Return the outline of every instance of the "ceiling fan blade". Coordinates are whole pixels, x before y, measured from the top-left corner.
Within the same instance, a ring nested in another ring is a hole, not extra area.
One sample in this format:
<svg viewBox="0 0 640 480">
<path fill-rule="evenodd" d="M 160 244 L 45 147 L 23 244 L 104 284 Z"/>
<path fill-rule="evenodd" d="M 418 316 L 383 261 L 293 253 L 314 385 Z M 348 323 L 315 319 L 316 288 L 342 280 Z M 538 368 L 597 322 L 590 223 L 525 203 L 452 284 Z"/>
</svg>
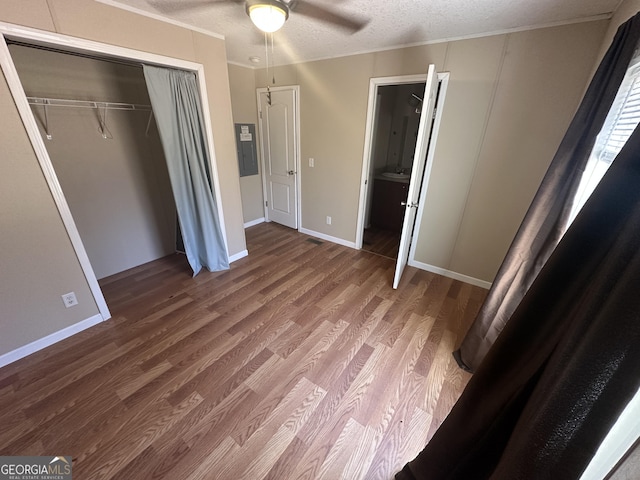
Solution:
<svg viewBox="0 0 640 480">
<path fill-rule="evenodd" d="M 360 31 L 369 23 L 369 19 L 362 19 L 350 18 L 325 7 L 310 3 L 303 0 L 295 0 L 289 3 L 289 8 L 296 14 L 302 15 L 311 18 L 343 28 L 353 33 Z"/>
<path fill-rule="evenodd" d="M 148 3 L 157 10 L 162 13 L 169 14 L 184 11 L 196 10 L 199 9 L 212 7 L 216 4 L 233 3 L 244 3 L 244 0 L 177 0 L 169 1 L 147 0 Z"/>
</svg>

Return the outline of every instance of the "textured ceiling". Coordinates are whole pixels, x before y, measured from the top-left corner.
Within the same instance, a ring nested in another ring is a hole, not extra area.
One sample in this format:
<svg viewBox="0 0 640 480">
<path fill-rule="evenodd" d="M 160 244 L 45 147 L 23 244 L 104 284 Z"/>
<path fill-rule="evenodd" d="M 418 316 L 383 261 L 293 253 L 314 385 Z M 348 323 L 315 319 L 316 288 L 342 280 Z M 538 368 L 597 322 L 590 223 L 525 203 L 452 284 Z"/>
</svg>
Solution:
<svg viewBox="0 0 640 480">
<path fill-rule="evenodd" d="M 333 8 L 342 14 L 370 20 L 367 26 L 356 34 L 351 34 L 318 21 L 292 13 L 283 28 L 274 35 L 275 51 L 270 63 L 285 64 L 411 45 L 527 28 L 609 17 L 617 8 L 621 0 L 299 0 Z M 225 37 L 228 61 L 249 66 L 265 66 L 264 38 L 251 23 L 245 12 L 243 3 L 198 0 L 203 3 L 196 8 L 182 10 L 170 8 L 180 5 L 182 0 L 97 0 L 104 3 L 166 18 Z M 253 56 L 260 57 L 260 63 L 253 65 L 248 59 Z"/>
</svg>

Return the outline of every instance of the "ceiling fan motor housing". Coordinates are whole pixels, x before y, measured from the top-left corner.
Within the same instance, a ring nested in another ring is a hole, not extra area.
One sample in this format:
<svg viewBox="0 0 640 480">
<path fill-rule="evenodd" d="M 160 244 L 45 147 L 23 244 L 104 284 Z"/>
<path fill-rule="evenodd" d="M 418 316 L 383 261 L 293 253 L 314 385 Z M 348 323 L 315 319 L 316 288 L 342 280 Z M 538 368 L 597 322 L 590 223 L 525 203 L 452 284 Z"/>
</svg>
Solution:
<svg viewBox="0 0 640 480">
<path fill-rule="evenodd" d="M 277 8 L 283 11 L 285 15 L 285 21 L 289 16 L 289 8 L 287 4 L 281 1 L 277 0 L 246 0 L 246 12 L 249 16 L 252 9 L 256 7 L 266 6 L 273 7 Z"/>
<path fill-rule="evenodd" d="M 281 1 L 277 0 L 247 0 L 246 5 L 246 12 L 258 29 L 266 33 L 272 33 L 281 28 L 288 18 L 289 14 L 289 9 L 288 5 Z"/>
</svg>

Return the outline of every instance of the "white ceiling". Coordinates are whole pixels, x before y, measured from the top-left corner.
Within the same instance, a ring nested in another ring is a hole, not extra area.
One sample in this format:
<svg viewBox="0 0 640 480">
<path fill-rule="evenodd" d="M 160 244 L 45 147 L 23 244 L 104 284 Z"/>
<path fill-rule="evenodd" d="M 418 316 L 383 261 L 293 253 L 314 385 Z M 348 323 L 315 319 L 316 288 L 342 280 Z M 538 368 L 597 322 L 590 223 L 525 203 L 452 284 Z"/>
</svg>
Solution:
<svg viewBox="0 0 640 480">
<path fill-rule="evenodd" d="M 370 20 L 366 27 L 353 35 L 315 20 L 292 13 L 283 28 L 274 35 L 275 52 L 269 63 L 277 65 L 387 49 L 395 47 L 484 35 L 494 33 L 610 17 L 622 0 L 298 0 L 333 8 L 342 14 Z M 233 63 L 259 67 L 265 65 L 265 51 L 264 38 L 251 23 L 241 2 L 213 0 L 196 8 L 168 13 L 168 7 L 180 4 L 181 0 L 97 0 L 105 3 L 187 25 L 225 38 L 228 60 Z M 249 59 L 252 55 L 260 58 L 260 63 L 252 64 Z"/>
</svg>

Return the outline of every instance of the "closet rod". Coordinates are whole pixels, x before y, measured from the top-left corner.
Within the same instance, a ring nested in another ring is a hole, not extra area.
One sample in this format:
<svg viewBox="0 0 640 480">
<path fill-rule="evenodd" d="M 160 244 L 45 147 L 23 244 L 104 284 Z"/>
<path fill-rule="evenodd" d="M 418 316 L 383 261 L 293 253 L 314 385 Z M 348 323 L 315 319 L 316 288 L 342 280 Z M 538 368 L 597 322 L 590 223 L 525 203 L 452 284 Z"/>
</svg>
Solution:
<svg viewBox="0 0 640 480">
<path fill-rule="evenodd" d="M 152 110 L 150 105 L 133 104 L 128 103 L 108 102 L 76 100 L 49 98 L 35 97 L 27 97 L 29 104 L 33 105 L 57 107 L 91 108 L 95 109 L 116 110 L 131 110 L 150 111 Z"/>
</svg>

